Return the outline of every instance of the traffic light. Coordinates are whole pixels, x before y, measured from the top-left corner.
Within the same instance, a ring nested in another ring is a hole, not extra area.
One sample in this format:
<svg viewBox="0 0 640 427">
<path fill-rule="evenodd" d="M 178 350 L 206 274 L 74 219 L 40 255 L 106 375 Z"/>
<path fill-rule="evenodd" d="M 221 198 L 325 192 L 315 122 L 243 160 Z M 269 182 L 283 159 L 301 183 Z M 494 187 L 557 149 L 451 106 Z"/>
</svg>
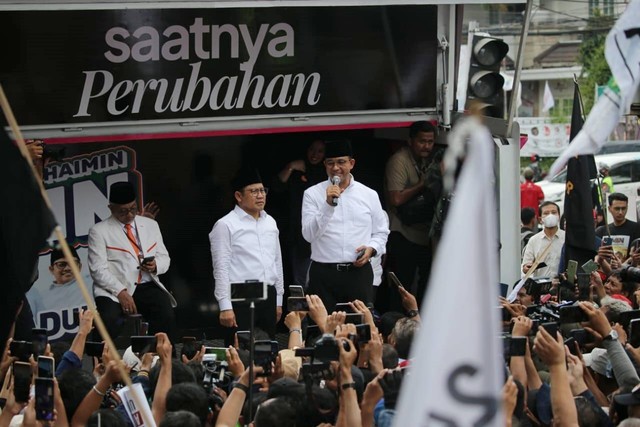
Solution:
<svg viewBox="0 0 640 427">
<path fill-rule="evenodd" d="M 469 74 L 469 79 L 467 89 L 467 109 L 475 102 L 482 105 L 479 107 L 483 109 L 483 115 L 503 119 L 505 106 L 503 87 L 504 79 L 500 74 L 501 64 L 509 49 L 508 45 L 501 39 L 474 34 L 472 39 Z"/>
</svg>

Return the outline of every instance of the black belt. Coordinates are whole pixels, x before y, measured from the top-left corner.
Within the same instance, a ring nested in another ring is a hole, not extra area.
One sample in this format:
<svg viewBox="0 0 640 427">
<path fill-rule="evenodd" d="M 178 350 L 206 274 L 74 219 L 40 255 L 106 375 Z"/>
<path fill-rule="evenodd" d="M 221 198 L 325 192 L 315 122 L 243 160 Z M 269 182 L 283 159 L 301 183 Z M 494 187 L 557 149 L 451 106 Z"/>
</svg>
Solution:
<svg viewBox="0 0 640 427">
<path fill-rule="evenodd" d="M 313 263 L 323 267 L 342 272 L 345 271 L 349 271 L 353 270 L 358 267 L 356 267 L 353 263 L 325 263 L 314 261 L 313 262 Z"/>
<path fill-rule="evenodd" d="M 146 285 L 146 284 L 155 285 L 156 283 L 152 281 L 146 281 L 148 282 L 134 283 L 135 286 Z"/>
</svg>

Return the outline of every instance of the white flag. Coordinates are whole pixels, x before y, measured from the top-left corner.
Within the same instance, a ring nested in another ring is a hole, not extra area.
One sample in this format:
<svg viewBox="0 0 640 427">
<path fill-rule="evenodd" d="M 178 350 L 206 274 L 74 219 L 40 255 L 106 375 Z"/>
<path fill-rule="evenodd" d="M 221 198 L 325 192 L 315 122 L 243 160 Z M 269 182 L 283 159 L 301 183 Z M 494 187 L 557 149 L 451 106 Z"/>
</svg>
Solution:
<svg viewBox="0 0 640 427">
<path fill-rule="evenodd" d="M 633 0 L 627 7 L 607 36 L 605 47 L 605 55 L 613 76 L 607 85 L 603 94 L 597 101 L 587 118 L 580 132 L 552 165 L 549 174 L 553 176 L 560 172 L 569 159 L 575 156 L 585 154 L 596 154 L 614 129 L 622 115 L 627 113 L 632 100 L 638 89 L 640 82 L 640 29 L 637 22 L 640 15 L 640 0 Z"/>
<path fill-rule="evenodd" d="M 542 110 L 543 112 L 547 112 L 552 108 L 555 106 L 555 101 L 552 93 L 547 81 L 546 80 L 543 98 L 543 106 Z"/>
<path fill-rule="evenodd" d="M 500 323 L 498 305 L 498 249 L 499 245 L 496 218 L 494 163 L 494 143 L 489 132 L 476 118 L 471 117 L 456 124 L 450 136 L 471 135 L 467 153 L 433 266 L 428 291 L 422 309 L 423 322 L 411 352 L 411 363 L 401 389 L 394 426 L 469 426 L 473 425 L 504 426 L 504 418 L 501 408 L 501 389 L 504 383 L 504 363 L 500 338 Z M 469 212 L 474 212 L 474 220 L 469 222 Z"/>
</svg>

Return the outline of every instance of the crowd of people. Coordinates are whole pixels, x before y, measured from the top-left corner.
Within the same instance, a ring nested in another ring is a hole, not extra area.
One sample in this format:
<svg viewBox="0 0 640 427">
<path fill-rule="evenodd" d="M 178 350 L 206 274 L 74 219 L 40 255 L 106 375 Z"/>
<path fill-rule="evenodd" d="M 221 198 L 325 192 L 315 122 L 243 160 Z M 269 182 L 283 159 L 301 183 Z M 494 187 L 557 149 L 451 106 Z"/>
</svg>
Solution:
<svg viewBox="0 0 640 427">
<path fill-rule="evenodd" d="M 133 315 L 148 324 L 148 340 L 132 340 L 129 349 L 109 348 L 95 328 L 92 310 L 76 310 L 78 329 L 42 346 L 42 330 L 34 329 L 31 339 L 25 339 L 24 324 L 17 317 L 15 338 L 6 343 L 1 362 L 0 427 L 12 425 L 111 426 L 143 425 L 143 411 L 159 426 L 347 426 L 391 426 L 395 409 L 405 372 L 411 373 L 411 345 L 421 325 L 420 306 L 428 284 L 430 267 L 452 194 L 444 191 L 442 183 L 444 147 L 436 143 L 437 130 L 430 122 L 416 122 L 410 126 L 407 144 L 390 157 L 385 170 L 384 197 L 356 180 L 354 151 L 349 140 L 312 141 L 305 159 L 288 162 L 272 183 L 273 191 L 287 191 L 292 220 L 289 238 L 290 275 L 301 288 L 296 295 L 286 283 L 278 222 L 266 212 L 268 189 L 255 168 L 241 168 L 231 183 L 236 206 L 216 222 L 209 235 L 213 272 L 213 292 L 219 307 L 222 348 L 189 337 L 179 337 L 173 310 L 177 302 L 159 277 L 170 269 L 170 258 L 153 212 L 140 212 L 137 190 L 130 182 L 112 183 L 108 197 L 111 216 L 93 226 L 89 233 L 87 262 L 95 303 L 111 337 L 121 336 Z M 594 259 L 576 269 L 567 268 L 561 208 L 546 200 L 533 181 L 535 174 L 527 169 L 523 189 L 528 196 L 522 200 L 522 280 L 510 298 L 502 298 L 505 371 L 500 419 L 507 425 L 640 425 L 640 269 L 640 226 L 625 217 L 628 201 L 623 194 L 611 193 L 607 199 L 612 222 L 595 228 Z M 76 284 L 68 261 L 57 248 L 50 255 L 51 289 L 70 289 Z M 130 402 L 122 368 L 144 395 L 143 406 Z M 281 319 L 289 335 L 286 347 L 276 341 L 277 324 Z M 26 297 L 22 312 L 37 312 L 38 294 Z M 82 305 L 70 295 L 59 304 Z M 382 312 L 373 307 L 377 299 L 386 301 Z M 246 291 L 261 288 L 261 295 L 247 296 Z M 72 250 L 75 264 L 81 269 L 80 257 Z"/>
</svg>

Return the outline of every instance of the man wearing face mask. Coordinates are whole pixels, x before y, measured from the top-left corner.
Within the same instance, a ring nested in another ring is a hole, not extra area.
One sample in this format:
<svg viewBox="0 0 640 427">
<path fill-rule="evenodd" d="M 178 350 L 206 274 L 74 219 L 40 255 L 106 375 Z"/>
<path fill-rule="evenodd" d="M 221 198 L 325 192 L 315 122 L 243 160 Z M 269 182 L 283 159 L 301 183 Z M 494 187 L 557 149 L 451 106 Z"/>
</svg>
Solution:
<svg viewBox="0 0 640 427">
<path fill-rule="evenodd" d="M 555 203 L 547 201 L 541 204 L 539 208 L 539 213 L 544 227 L 543 230 L 531 237 L 525 248 L 521 268 L 524 277 L 535 262 L 544 262 L 547 266 L 538 269 L 533 276 L 538 277 L 554 277 L 558 269 L 560 261 L 562 248 L 565 240 L 565 232 L 559 228 L 560 212 L 559 206 Z"/>
</svg>

